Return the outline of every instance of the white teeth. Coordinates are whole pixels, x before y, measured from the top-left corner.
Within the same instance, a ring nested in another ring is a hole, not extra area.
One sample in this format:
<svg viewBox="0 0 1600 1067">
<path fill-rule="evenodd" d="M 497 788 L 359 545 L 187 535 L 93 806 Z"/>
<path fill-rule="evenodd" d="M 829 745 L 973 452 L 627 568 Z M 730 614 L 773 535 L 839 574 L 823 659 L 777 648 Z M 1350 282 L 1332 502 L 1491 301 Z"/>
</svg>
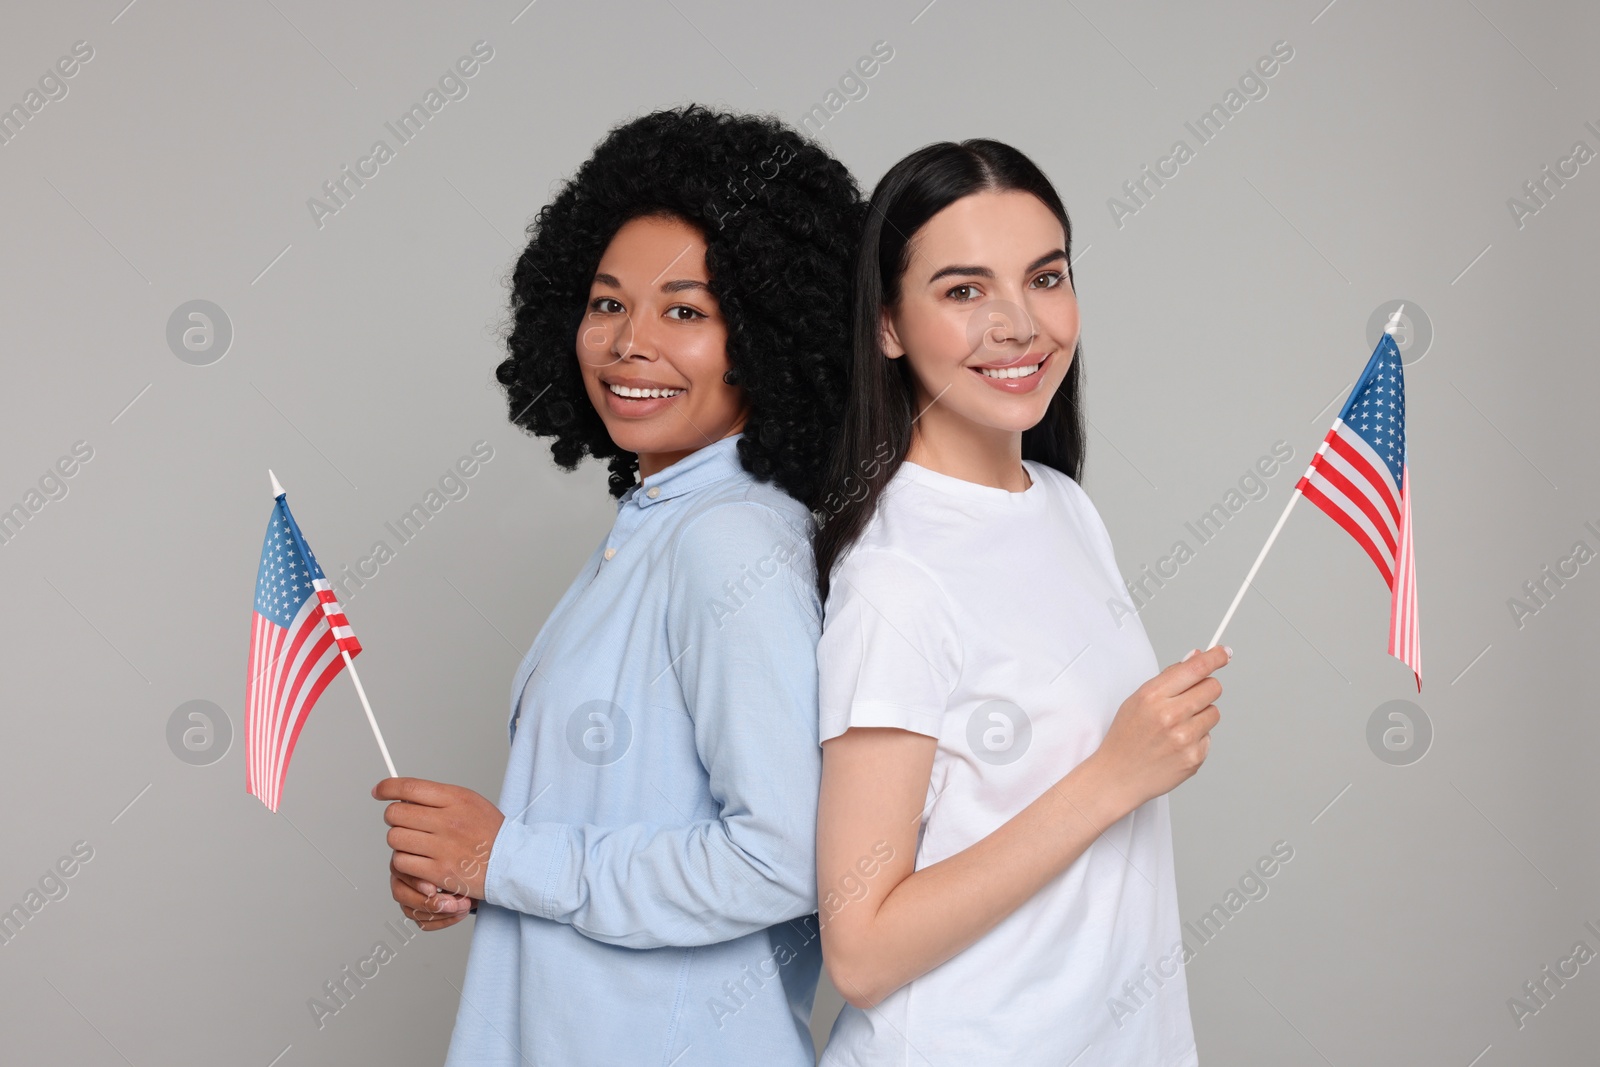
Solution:
<svg viewBox="0 0 1600 1067">
<path fill-rule="evenodd" d="M 623 387 L 611 383 L 607 383 L 609 389 L 616 395 L 629 398 L 658 398 L 675 396 L 685 391 L 681 389 L 667 389 L 655 388 L 647 389 Z"/>
<path fill-rule="evenodd" d="M 1021 378 L 1037 373 L 1043 363 L 1038 363 L 1022 367 L 994 368 L 978 368 L 980 373 L 991 378 Z"/>
</svg>

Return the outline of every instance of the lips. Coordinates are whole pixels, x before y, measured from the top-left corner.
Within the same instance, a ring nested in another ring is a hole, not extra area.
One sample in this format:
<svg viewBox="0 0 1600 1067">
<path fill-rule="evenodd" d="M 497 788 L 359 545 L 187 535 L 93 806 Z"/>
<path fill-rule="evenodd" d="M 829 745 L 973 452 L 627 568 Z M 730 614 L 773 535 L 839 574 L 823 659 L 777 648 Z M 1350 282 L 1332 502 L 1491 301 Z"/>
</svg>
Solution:
<svg viewBox="0 0 1600 1067">
<path fill-rule="evenodd" d="M 609 381 L 602 379 L 605 411 L 614 417 L 625 419 L 642 419 L 652 417 L 675 404 L 687 391 L 684 387 L 637 379 Z"/>
<path fill-rule="evenodd" d="M 1023 394 L 1037 389 L 1044 376 L 1044 370 L 1052 354 L 1030 354 L 1010 363 L 969 366 L 968 369 L 988 385 L 1006 393 Z"/>
<path fill-rule="evenodd" d="M 641 380 L 617 381 L 606 381 L 601 382 L 611 394 L 625 399 L 645 399 L 666 398 L 680 394 L 686 390 L 682 387 Z"/>
<path fill-rule="evenodd" d="M 1048 357 L 1050 353 L 1029 353 L 1019 358 L 1008 361 L 999 361 L 982 364 L 972 365 L 973 369 L 1006 369 L 1016 367 L 1027 367 L 1042 364 Z"/>
</svg>

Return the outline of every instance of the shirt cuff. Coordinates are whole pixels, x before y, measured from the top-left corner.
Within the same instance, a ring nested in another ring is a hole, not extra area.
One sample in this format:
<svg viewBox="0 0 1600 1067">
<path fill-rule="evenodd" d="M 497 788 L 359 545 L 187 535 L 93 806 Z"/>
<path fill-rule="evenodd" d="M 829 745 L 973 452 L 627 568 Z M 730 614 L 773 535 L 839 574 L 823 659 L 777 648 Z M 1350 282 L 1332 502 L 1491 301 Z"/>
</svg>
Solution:
<svg viewBox="0 0 1600 1067">
<path fill-rule="evenodd" d="M 485 876 L 483 899 L 488 903 L 526 914 L 548 919 L 553 916 L 550 907 L 552 883 L 562 856 L 566 854 L 568 846 L 568 829 L 564 825 L 548 823 L 532 825 L 508 817 L 502 823 L 492 846 Z"/>
</svg>

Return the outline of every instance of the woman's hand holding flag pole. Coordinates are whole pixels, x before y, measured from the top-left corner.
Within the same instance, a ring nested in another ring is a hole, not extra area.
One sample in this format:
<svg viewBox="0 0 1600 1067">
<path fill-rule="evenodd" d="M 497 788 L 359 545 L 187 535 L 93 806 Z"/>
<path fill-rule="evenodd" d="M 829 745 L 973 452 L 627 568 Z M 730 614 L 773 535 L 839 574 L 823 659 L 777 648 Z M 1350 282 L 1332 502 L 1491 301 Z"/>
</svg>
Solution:
<svg viewBox="0 0 1600 1067">
<path fill-rule="evenodd" d="M 1420 693 L 1420 657 L 1409 473 L 1406 449 L 1404 370 L 1393 336 L 1404 310 L 1403 303 L 1392 315 L 1363 372 L 1301 479 L 1206 648 L 1215 647 L 1298 499 L 1304 495 L 1351 534 L 1373 560 L 1391 590 L 1389 652 L 1413 669 Z"/>
<path fill-rule="evenodd" d="M 377 788 L 409 789 L 432 784 L 400 779 L 353 661 L 361 648 L 319 564 L 290 512 L 282 486 L 269 469 L 275 503 L 263 545 L 256 589 L 249 660 L 246 711 L 247 790 L 276 812 L 281 798 L 284 778 L 302 726 L 321 693 L 340 670 L 347 667 L 390 777 Z M 399 852 L 391 863 L 391 888 L 402 882 L 417 900 L 407 915 L 430 929 L 451 925 L 474 907 L 470 899 L 398 871 Z"/>
</svg>

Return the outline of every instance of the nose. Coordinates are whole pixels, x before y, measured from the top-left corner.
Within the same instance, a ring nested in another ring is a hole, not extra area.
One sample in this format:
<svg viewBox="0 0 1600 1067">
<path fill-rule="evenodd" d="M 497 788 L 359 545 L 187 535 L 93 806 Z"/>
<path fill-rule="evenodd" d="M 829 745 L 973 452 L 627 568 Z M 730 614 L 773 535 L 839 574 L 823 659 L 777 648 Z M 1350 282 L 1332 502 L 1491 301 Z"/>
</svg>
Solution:
<svg viewBox="0 0 1600 1067">
<path fill-rule="evenodd" d="M 1013 299 L 998 297 L 986 302 L 974 311 L 968 327 L 968 341 L 973 350 L 999 350 L 1021 342 L 1022 352 L 1016 354 L 1018 358 L 1027 352 L 1027 346 L 1037 334 L 1032 316 L 1023 304 Z"/>
<path fill-rule="evenodd" d="M 610 347 L 611 354 L 617 362 L 626 359 L 640 359 L 648 361 L 655 359 L 653 340 L 646 329 L 629 313 L 622 324 L 617 328 Z"/>
</svg>

